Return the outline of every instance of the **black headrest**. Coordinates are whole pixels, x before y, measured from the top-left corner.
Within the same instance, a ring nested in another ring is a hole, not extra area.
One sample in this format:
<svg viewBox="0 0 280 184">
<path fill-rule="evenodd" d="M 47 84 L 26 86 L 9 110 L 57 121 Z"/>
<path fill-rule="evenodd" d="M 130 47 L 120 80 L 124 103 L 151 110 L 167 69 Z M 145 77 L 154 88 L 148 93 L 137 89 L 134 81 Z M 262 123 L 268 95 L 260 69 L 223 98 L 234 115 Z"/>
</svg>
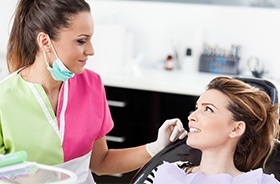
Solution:
<svg viewBox="0 0 280 184">
<path fill-rule="evenodd" d="M 256 78 L 242 77 L 236 76 L 238 77 L 232 77 L 238 79 L 242 81 L 258 88 L 264 91 L 269 95 L 271 99 L 272 105 L 274 105 L 278 103 L 278 93 L 277 89 L 275 85 L 269 81 L 261 78 Z"/>
</svg>

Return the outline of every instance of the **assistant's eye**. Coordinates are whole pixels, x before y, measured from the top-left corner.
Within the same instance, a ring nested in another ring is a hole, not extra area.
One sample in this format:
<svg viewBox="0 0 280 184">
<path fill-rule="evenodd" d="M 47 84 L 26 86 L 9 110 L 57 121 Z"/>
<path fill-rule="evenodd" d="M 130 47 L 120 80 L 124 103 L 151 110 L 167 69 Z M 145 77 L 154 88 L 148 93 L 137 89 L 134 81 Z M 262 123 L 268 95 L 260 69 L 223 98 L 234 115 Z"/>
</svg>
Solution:
<svg viewBox="0 0 280 184">
<path fill-rule="evenodd" d="M 206 112 L 215 112 L 212 110 L 213 109 L 208 106 L 206 106 L 205 109 Z"/>
<path fill-rule="evenodd" d="M 86 43 L 86 41 L 84 40 L 77 40 L 78 44 L 80 44 L 81 45 Z"/>
</svg>

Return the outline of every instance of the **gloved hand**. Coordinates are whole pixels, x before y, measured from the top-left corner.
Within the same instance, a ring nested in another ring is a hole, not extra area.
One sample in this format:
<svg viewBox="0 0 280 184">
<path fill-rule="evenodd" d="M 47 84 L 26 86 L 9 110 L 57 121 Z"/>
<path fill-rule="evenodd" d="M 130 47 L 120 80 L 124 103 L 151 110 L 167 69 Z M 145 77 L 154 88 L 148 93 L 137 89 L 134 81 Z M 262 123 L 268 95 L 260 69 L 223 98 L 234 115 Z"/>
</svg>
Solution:
<svg viewBox="0 0 280 184">
<path fill-rule="evenodd" d="M 158 132 L 157 140 L 154 142 L 146 144 L 146 149 L 149 154 L 153 157 L 155 155 L 165 147 L 172 142 L 176 141 L 178 138 L 181 139 L 182 139 L 187 136 L 187 132 L 184 128 L 182 122 L 177 118 L 173 119 L 170 119 L 165 121 L 159 129 Z"/>
</svg>

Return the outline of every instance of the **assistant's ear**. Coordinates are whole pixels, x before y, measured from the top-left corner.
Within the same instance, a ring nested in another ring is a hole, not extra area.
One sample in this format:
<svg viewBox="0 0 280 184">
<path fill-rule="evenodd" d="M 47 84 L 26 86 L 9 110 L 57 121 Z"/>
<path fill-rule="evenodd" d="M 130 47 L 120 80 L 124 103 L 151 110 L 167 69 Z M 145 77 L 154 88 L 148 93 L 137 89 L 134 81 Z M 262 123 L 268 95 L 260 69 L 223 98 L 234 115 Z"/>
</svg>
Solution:
<svg viewBox="0 0 280 184">
<path fill-rule="evenodd" d="M 48 34 L 44 33 L 45 32 L 40 32 L 37 36 L 37 41 L 38 45 L 42 51 L 48 52 L 52 49 L 51 48 L 50 42 Z"/>
<path fill-rule="evenodd" d="M 234 122 L 234 126 L 232 130 L 231 131 L 230 135 L 229 135 L 231 138 L 240 137 L 243 135 L 246 129 L 246 123 L 243 121 L 236 121 L 238 122 Z"/>
</svg>

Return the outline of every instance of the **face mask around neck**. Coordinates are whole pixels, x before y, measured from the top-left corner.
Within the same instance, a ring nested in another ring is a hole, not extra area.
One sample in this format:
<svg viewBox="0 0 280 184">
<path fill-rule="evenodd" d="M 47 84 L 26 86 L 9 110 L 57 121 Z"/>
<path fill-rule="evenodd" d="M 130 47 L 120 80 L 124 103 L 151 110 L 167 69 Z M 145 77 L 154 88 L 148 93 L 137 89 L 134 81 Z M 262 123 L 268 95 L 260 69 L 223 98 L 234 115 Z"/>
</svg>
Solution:
<svg viewBox="0 0 280 184">
<path fill-rule="evenodd" d="M 57 81 L 61 81 L 65 82 L 66 81 L 70 78 L 74 77 L 74 73 L 67 69 L 66 67 L 58 56 L 49 38 L 50 43 L 53 51 L 56 57 L 56 59 L 52 64 L 52 68 L 50 65 L 47 60 L 46 54 L 44 50 L 43 52 L 44 56 L 48 71 L 50 72 L 53 78 Z"/>
</svg>

